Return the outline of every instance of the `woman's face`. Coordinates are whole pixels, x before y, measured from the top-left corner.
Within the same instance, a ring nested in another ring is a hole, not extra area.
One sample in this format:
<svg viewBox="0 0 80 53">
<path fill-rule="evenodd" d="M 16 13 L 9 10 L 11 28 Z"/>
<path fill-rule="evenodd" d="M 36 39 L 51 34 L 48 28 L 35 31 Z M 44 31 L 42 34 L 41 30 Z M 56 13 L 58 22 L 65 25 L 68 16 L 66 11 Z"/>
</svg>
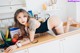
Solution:
<svg viewBox="0 0 80 53">
<path fill-rule="evenodd" d="M 18 14 L 17 19 L 18 20 L 20 24 L 25 25 L 27 21 L 28 16 L 27 16 L 22 12 Z"/>
</svg>

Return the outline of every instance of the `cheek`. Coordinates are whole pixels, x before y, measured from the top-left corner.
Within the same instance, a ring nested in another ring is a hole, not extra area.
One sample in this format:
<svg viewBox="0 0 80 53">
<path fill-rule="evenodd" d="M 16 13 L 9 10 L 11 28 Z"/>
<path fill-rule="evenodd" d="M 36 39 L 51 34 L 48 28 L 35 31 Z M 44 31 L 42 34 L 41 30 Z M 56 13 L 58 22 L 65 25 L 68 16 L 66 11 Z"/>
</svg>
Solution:
<svg viewBox="0 0 80 53">
<path fill-rule="evenodd" d="M 19 23 L 22 23 L 21 19 L 20 21 L 19 19 Z"/>
<path fill-rule="evenodd" d="M 22 19 L 26 22 L 27 22 L 27 18 Z"/>
<path fill-rule="evenodd" d="M 21 19 L 17 19 L 20 24 L 22 21 Z"/>
<path fill-rule="evenodd" d="M 21 25 L 24 20 L 25 24 L 27 22 L 27 18 L 26 17 L 22 19 L 17 19 L 20 24 L 21 22 Z"/>
</svg>

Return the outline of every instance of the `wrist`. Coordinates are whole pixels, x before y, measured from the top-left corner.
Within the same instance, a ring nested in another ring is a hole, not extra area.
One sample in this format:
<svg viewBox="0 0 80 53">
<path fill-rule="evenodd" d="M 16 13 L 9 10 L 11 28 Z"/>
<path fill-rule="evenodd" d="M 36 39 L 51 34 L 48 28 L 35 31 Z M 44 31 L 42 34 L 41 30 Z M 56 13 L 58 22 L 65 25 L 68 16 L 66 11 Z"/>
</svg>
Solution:
<svg viewBox="0 0 80 53">
<path fill-rule="evenodd" d="M 16 43 L 17 48 L 19 48 L 23 45 L 19 42 Z"/>
<path fill-rule="evenodd" d="M 18 48 L 17 45 L 14 45 L 15 48 Z"/>
</svg>

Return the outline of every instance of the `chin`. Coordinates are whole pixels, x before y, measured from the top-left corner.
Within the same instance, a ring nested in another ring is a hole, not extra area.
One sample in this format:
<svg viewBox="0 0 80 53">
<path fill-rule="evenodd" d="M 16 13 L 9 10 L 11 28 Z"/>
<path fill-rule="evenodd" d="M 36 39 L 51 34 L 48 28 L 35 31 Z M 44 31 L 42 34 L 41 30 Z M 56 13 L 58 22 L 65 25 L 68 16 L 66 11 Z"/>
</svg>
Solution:
<svg viewBox="0 0 80 53">
<path fill-rule="evenodd" d="M 26 25 L 24 24 L 22 23 L 22 25 Z"/>
<path fill-rule="evenodd" d="M 24 23 L 23 25 L 25 25 Z"/>
</svg>

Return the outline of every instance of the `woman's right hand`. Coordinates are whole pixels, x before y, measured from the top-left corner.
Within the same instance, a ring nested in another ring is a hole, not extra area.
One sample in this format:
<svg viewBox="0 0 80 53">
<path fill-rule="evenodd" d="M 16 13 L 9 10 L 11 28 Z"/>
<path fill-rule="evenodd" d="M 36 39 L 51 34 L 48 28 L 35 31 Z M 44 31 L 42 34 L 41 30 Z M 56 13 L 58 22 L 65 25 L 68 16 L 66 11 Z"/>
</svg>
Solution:
<svg viewBox="0 0 80 53">
<path fill-rule="evenodd" d="M 12 53 L 17 47 L 17 45 L 11 45 L 13 46 L 9 46 L 5 51 L 7 53 Z"/>
<path fill-rule="evenodd" d="M 24 38 L 21 40 L 19 40 L 15 43 L 20 43 L 23 47 L 23 45 L 27 45 L 29 42 L 30 44 L 30 42 L 29 38 Z"/>
</svg>

